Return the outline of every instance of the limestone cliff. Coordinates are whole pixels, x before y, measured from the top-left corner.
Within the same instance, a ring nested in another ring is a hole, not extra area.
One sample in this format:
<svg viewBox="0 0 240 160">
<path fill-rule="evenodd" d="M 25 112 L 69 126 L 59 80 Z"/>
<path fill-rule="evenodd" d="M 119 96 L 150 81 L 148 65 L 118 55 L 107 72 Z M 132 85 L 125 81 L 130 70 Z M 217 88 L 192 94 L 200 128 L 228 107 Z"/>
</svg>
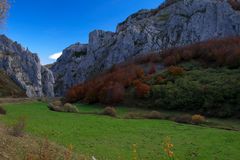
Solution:
<svg viewBox="0 0 240 160">
<path fill-rule="evenodd" d="M 50 96 L 50 97 L 54 96 L 53 87 L 54 82 L 54 78 L 52 73 L 51 71 L 40 64 L 40 61 L 37 55 L 32 53 L 27 49 L 25 49 L 19 44 L 18 43 L 11 40 L 4 35 L 0 35 L 0 69 L 2 70 L 13 80 L 22 88 L 26 91 L 26 95 L 29 97 L 35 97 Z"/>
<path fill-rule="evenodd" d="M 63 54 L 51 68 L 57 81 L 55 88 L 56 88 L 56 94 L 60 96 L 64 94 L 68 88 L 77 83 L 82 82 L 93 75 L 111 67 L 113 65 L 124 61 L 139 54 L 146 54 L 153 51 L 160 51 L 172 47 L 181 46 L 210 39 L 217 38 L 240 35 L 240 11 L 231 5 L 228 0 L 169 0 L 157 8 L 152 10 L 142 10 L 130 16 L 123 22 L 117 26 L 116 32 L 109 32 L 98 30 L 91 32 L 89 36 L 89 42 L 87 45 L 75 44 L 64 50 Z"/>
</svg>

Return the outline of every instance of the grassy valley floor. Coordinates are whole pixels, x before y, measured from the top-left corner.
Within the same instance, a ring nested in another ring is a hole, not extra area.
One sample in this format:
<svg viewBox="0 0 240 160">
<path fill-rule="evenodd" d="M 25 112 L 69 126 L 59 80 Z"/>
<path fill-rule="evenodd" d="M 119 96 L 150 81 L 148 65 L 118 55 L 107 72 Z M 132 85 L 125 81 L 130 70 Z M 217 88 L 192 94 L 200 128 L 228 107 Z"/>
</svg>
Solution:
<svg viewBox="0 0 240 160">
<path fill-rule="evenodd" d="M 114 160 L 121 159 L 125 160 L 132 159 L 133 154 L 132 149 L 133 144 L 137 144 L 137 154 L 139 159 L 144 160 L 148 160 L 163 159 L 165 153 L 163 151 L 163 142 L 166 137 L 171 137 L 172 142 L 174 145 L 174 154 L 177 159 L 182 160 L 193 159 L 200 160 L 210 160 L 214 159 L 219 160 L 228 160 L 239 159 L 240 155 L 239 148 L 240 132 L 236 131 L 230 131 L 205 127 L 181 124 L 169 121 L 161 120 L 133 120 L 113 118 L 105 116 L 82 114 L 60 113 L 49 111 L 46 104 L 41 102 L 29 102 L 31 103 L 8 104 L 4 106 L 7 111 L 7 116 L 0 116 L 0 121 L 9 124 L 14 123 L 18 117 L 25 116 L 27 125 L 26 129 L 27 133 L 44 138 L 46 138 L 61 145 L 68 147 L 71 143 L 74 147 L 75 152 L 90 156 L 94 156 L 99 160 Z M 95 110 L 98 111 L 98 108 L 89 108 L 83 105 L 78 105 L 80 112 L 86 112 Z M 123 114 L 126 109 L 118 109 L 119 114 Z"/>
</svg>

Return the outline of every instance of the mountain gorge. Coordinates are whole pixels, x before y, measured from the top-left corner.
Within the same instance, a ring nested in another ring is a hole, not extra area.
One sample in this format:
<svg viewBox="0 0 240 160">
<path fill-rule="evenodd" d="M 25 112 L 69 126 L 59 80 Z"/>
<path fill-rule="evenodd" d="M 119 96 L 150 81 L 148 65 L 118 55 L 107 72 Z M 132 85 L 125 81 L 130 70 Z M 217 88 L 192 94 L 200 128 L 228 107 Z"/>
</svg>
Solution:
<svg viewBox="0 0 240 160">
<path fill-rule="evenodd" d="M 51 68 L 54 74 L 56 81 L 55 90 L 56 96 L 63 96 L 69 88 L 78 83 L 80 83 L 105 70 L 108 69 L 114 65 L 125 61 L 130 58 L 140 54 L 147 54 L 151 52 L 158 52 L 173 47 L 182 46 L 206 40 L 240 35 L 240 12 L 227 0 L 188 0 L 176 0 L 174 1 L 167 1 L 157 8 L 150 10 L 142 10 L 130 16 L 123 22 L 117 26 L 116 32 L 111 32 L 99 30 L 95 30 L 89 34 L 89 44 L 84 44 L 76 43 L 63 51 L 63 54 Z"/>
<path fill-rule="evenodd" d="M 54 95 L 53 85 L 54 83 L 54 78 L 52 72 L 48 69 L 40 64 L 40 61 L 37 55 L 32 53 L 27 49 L 25 49 L 19 44 L 18 43 L 11 40 L 2 34 L 0 37 L 0 70 L 1 70 L 21 88 L 25 91 L 27 96 L 30 97 L 40 97 L 44 96 L 53 97 Z"/>
</svg>

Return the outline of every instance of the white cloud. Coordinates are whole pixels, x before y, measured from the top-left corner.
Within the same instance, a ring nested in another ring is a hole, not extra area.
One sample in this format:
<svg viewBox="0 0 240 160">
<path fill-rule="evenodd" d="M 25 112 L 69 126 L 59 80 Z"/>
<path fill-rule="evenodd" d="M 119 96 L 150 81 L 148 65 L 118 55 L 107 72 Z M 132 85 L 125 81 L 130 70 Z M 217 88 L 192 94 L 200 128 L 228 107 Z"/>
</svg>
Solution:
<svg viewBox="0 0 240 160">
<path fill-rule="evenodd" d="M 55 53 L 49 56 L 50 59 L 57 60 L 62 54 L 62 52 L 58 52 L 60 53 Z"/>
</svg>

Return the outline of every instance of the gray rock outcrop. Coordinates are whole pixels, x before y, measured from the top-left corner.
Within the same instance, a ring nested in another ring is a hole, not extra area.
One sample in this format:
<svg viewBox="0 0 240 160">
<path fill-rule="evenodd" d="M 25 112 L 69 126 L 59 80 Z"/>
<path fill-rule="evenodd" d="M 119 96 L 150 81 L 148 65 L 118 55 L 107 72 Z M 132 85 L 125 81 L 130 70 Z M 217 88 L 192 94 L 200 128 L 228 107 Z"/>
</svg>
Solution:
<svg viewBox="0 0 240 160">
<path fill-rule="evenodd" d="M 99 30 L 96 30 L 90 33 L 89 38 L 89 44 L 87 45 L 76 44 L 64 50 L 63 54 L 51 68 L 57 81 L 55 88 L 56 88 L 56 94 L 60 96 L 64 94 L 68 88 L 75 84 L 80 83 L 94 75 L 99 73 L 115 64 L 122 62 L 131 57 L 133 57 L 139 54 L 146 54 L 150 52 L 163 50 L 172 47 L 181 46 L 197 42 L 215 38 L 219 38 L 240 35 L 240 11 L 235 9 L 229 4 L 228 0 L 169 0 L 164 4 L 163 4 L 156 9 L 150 10 L 142 10 L 130 16 L 123 22 L 117 26 L 116 32 L 107 32 Z M 80 54 L 76 56 L 75 52 L 84 52 L 84 54 Z"/>
<path fill-rule="evenodd" d="M 24 49 L 21 45 L 16 42 L 14 42 L 8 38 L 4 35 L 0 35 L 0 69 L 4 71 L 10 77 L 22 88 L 26 91 L 26 96 L 31 97 L 54 96 L 53 87 L 54 81 L 54 77 L 51 71 L 45 67 L 40 64 L 40 61 L 37 55 L 32 53 L 27 49 Z"/>
</svg>

